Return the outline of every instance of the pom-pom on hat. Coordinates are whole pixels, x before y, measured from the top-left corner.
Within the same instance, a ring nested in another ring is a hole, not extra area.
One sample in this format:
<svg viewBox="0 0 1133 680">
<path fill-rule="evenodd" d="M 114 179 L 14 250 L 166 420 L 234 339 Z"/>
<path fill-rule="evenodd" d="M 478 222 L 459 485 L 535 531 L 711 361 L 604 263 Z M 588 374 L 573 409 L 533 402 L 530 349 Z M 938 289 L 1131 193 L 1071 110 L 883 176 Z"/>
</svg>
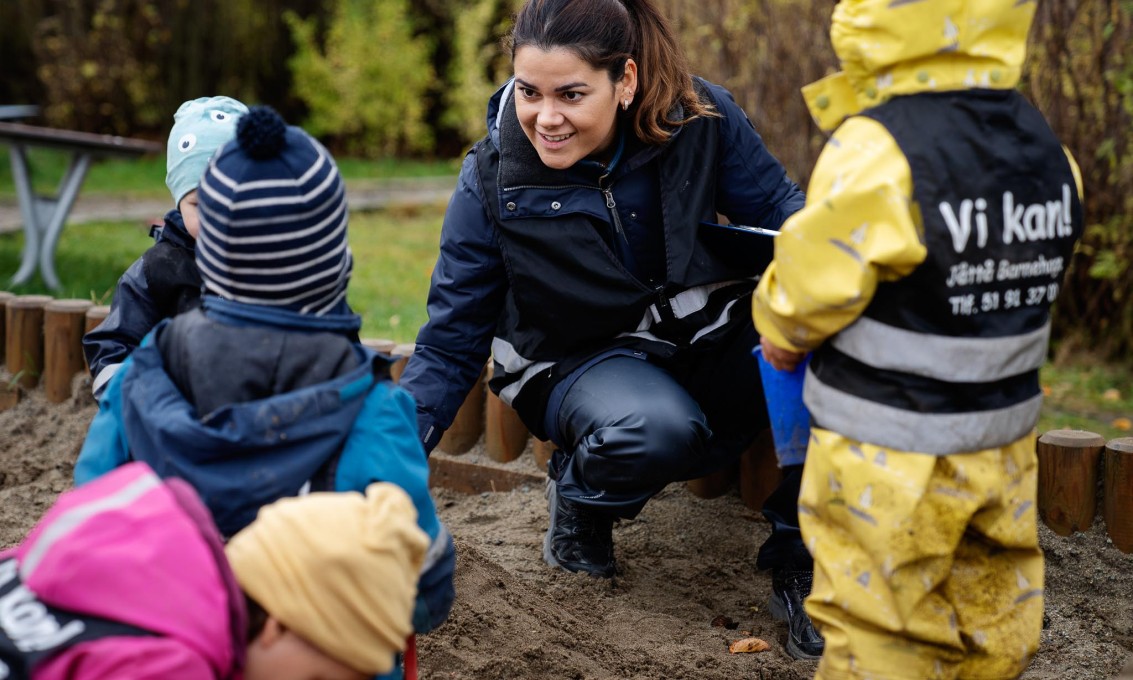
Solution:
<svg viewBox="0 0 1133 680">
<path fill-rule="evenodd" d="M 353 263 L 347 240 L 348 214 L 344 186 L 335 163 L 324 147 L 300 128 L 287 125 L 271 107 L 256 106 L 238 122 L 236 138 L 215 155 L 202 179 L 199 192 L 201 226 L 196 245 L 196 261 L 207 292 L 237 302 L 275 307 L 318 315 L 328 312 L 344 299 Z"/>
<path fill-rule="evenodd" d="M 237 120 L 249 110 L 246 105 L 232 98 L 221 96 L 197 98 L 184 102 L 174 114 L 174 123 L 167 142 L 167 170 L 166 183 L 172 194 L 175 208 L 179 206 L 182 198 L 191 191 L 197 188 L 210 158 L 218 149 L 235 136 Z"/>
<path fill-rule="evenodd" d="M 368 676 L 391 671 L 394 652 L 402 650 L 411 631 L 418 574 L 430 543 L 426 533 L 417 526 L 417 514 L 411 499 L 401 488 L 389 483 L 372 483 L 364 495 L 356 492 L 321 492 L 299 497 L 285 498 L 263 507 L 254 522 L 235 535 L 224 550 L 239 584 L 268 614 L 328 655 Z"/>
</svg>

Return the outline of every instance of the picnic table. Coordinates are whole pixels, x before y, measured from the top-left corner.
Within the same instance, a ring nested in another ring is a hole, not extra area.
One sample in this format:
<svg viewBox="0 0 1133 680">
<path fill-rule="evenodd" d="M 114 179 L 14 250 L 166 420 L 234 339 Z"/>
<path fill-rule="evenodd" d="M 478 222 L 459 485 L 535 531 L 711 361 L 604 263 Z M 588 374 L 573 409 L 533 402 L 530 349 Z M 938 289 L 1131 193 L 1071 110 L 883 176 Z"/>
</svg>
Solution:
<svg viewBox="0 0 1133 680">
<path fill-rule="evenodd" d="M 53 290 L 60 287 L 54 264 L 56 247 L 68 216 L 92 161 L 97 158 L 112 156 L 135 156 L 164 152 L 164 146 L 156 142 L 0 121 L 0 141 L 9 145 L 13 178 L 17 194 L 25 237 L 20 267 L 11 280 L 11 284 L 21 284 L 29 280 L 38 268 L 45 284 Z M 32 168 L 28 162 L 27 150 L 34 147 L 52 148 L 71 153 L 70 162 L 53 195 L 39 195 L 34 188 Z"/>
</svg>

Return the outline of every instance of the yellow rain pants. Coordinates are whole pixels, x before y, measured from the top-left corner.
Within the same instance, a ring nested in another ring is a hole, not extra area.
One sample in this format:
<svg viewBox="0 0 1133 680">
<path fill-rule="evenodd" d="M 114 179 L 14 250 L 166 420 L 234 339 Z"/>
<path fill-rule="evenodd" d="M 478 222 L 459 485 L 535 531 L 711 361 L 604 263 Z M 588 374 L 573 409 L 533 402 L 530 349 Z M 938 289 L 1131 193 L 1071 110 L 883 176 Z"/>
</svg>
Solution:
<svg viewBox="0 0 1133 680">
<path fill-rule="evenodd" d="M 900 680 L 1017 678 L 1025 669 L 1039 646 L 1043 611 L 1043 559 L 1038 543 L 1036 516 L 1037 461 L 1033 434 L 1002 448 L 944 456 L 892 451 L 854 441 L 815 427 L 805 466 L 799 505 L 802 534 L 815 560 L 814 586 L 804 606 L 825 639 L 825 649 L 816 677 L 821 680 L 861 679 Z"/>
</svg>

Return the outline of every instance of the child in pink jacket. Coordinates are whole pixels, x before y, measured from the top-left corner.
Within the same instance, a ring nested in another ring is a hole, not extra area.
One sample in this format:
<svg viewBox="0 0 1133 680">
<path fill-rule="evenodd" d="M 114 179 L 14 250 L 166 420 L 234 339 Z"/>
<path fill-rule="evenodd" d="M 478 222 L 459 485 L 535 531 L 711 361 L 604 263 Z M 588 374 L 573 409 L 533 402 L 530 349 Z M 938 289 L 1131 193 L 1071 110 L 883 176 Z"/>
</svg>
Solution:
<svg viewBox="0 0 1133 680">
<path fill-rule="evenodd" d="M 110 678 L 189 680 L 213 678 L 257 680 L 356 680 L 389 671 L 410 633 L 417 574 L 428 544 L 408 495 L 391 484 L 377 483 L 360 493 L 319 493 L 282 500 L 263 508 L 255 521 L 224 546 L 208 513 L 191 487 L 177 479 L 161 480 L 145 463 L 132 463 L 62 496 L 18 547 L 0 553 L 0 678 L 42 680 Z"/>
</svg>

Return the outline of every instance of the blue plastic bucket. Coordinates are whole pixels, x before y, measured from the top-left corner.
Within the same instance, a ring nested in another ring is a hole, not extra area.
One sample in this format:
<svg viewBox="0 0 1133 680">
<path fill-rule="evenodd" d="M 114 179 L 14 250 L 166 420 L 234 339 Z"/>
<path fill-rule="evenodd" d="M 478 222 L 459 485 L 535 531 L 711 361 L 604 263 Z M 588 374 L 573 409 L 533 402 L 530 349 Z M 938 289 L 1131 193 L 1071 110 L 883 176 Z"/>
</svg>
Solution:
<svg viewBox="0 0 1133 680">
<path fill-rule="evenodd" d="M 777 370 L 768 363 L 759 346 L 751 352 L 757 359 L 765 395 L 776 452 L 780 467 L 804 464 L 810 437 L 810 413 L 803 401 L 803 385 L 810 354 L 791 371 Z"/>
</svg>

